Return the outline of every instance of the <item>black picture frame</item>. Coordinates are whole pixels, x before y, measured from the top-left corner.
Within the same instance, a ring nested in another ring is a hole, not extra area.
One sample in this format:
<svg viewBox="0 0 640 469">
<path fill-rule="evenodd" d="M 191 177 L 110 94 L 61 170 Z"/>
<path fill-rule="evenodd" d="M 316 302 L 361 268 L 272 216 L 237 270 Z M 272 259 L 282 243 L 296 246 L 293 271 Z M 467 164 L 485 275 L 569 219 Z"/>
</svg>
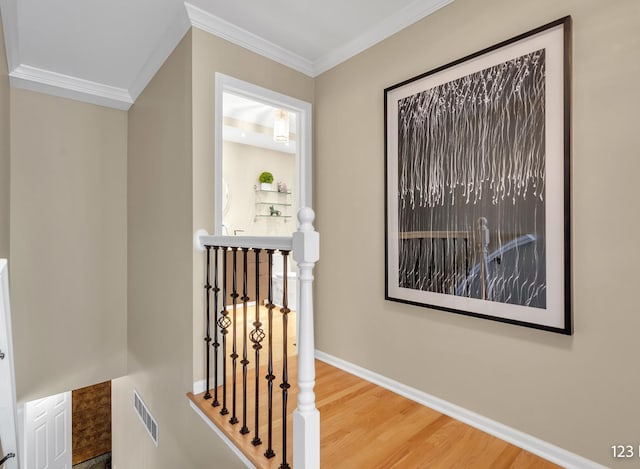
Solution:
<svg viewBox="0 0 640 469">
<path fill-rule="evenodd" d="M 573 332 L 571 290 L 571 115 L 571 16 L 567 16 L 384 89 L 385 169 L 385 299 L 569 335 Z"/>
</svg>

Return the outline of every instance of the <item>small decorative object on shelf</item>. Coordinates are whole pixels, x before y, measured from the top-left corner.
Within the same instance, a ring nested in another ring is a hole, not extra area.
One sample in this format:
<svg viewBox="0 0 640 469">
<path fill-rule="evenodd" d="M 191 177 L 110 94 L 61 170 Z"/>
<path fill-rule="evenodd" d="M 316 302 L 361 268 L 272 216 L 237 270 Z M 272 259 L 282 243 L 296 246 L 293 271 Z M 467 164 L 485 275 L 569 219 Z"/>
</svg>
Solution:
<svg viewBox="0 0 640 469">
<path fill-rule="evenodd" d="M 255 213 L 254 222 L 259 219 L 268 220 L 280 220 L 285 223 L 293 216 L 288 213 L 289 209 L 293 204 L 291 200 L 291 193 L 286 186 L 282 187 L 282 183 L 278 183 L 277 188 L 271 189 L 265 189 L 257 185 L 254 187 L 255 191 Z"/>
<path fill-rule="evenodd" d="M 275 209 L 273 205 L 272 204 L 269 208 L 270 212 L 270 216 L 282 216 L 282 214 L 280 210 Z"/>
<path fill-rule="evenodd" d="M 261 184 L 260 188 L 262 189 L 260 190 L 267 190 L 267 191 L 272 189 L 271 183 L 272 183 L 274 179 L 272 173 L 265 171 L 266 172 L 262 172 L 259 176 L 259 180 Z"/>
<path fill-rule="evenodd" d="M 277 185 L 277 191 L 280 192 L 284 192 L 284 193 L 288 192 L 288 187 L 286 183 L 279 181 Z"/>
</svg>

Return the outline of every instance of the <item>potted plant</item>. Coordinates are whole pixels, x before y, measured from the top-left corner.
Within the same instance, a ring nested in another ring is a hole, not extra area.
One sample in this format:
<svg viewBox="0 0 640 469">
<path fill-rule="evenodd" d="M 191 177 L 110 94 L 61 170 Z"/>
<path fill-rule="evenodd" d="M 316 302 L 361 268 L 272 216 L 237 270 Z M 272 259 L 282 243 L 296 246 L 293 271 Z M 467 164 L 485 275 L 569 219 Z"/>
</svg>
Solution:
<svg viewBox="0 0 640 469">
<path fill-rule="evenodd" d="M 261 190 L 267 190 L 267 191 L 272 189 L 271 183 L 272 183 L 274 179 L 272 173 L 265 171 L 266 172 L 262 172 L 259 176 L 259 180 L 261 184 L 260 187 Z"/>
</svg>

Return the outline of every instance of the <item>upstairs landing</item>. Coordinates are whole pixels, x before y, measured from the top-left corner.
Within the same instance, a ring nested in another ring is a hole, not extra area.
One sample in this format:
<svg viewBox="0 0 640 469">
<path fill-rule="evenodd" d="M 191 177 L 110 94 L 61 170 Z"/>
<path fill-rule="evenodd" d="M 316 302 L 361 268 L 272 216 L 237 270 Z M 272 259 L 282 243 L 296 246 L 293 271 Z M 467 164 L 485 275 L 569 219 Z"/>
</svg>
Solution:
<svg viewBox="0 0 640 469">
<path fill-rule="evenodd" d="M 440 468 L 515 469 L 543 469 L 560 467 L 535 455 L 440 413 L 316 359 L 316 399 L 321 418 L 321 466 L 327 469 L 436 469 Z M 266 446 L 266 420 L 260 410 L 262 445 L 255 447 L 250 444 L 254 434 L 241 435 L 239 431 L 242 421 L 234 426 L 228 423 L 229 415 L 222 417 L 219 412 L 220 407 L 213 408 L 210 400 L 204 400 L 202 394 L 188 396 L 241 450 L 258 468 L 277 469 L 281 461 L 279 442 L 281 438 L 280 389 L 274 385 L 274 449 L 278 455 L 270 461 L 263 457 Z M 289 413 L 294 411 L 298 388 L 291 386 L 289 400 Z M 297 360 L 291 356 L 289 365 L 291 382 L 296 382 Z M 261 410 L 266 400 L 266 386 L 261 382 Z M 253 428 L 253 410 L 248 408 L 249 427 Z M 281 371 L 281 362 L 273 366 L 278 376 Z M 255 376 L 252 369 L 249 375 L 249 383 L 253 385 Z M 238 414 L 241 415 L 241 396 L 238 400 Z M 263 365 L 259 376 L 267 374 Z M 292 438 L 292 430 L 289 426 L 288 435 Z M 292 458 L 290 454 L 287 459 L 291 465 Z"/>
</svg>

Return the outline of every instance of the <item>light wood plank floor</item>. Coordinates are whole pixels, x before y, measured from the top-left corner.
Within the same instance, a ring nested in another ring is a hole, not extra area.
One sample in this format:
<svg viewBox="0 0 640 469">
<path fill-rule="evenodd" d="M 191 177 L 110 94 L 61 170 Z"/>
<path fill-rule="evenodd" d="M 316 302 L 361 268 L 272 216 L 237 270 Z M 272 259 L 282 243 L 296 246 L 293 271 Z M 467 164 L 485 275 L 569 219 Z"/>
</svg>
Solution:
<svg viewBox="0 0 640 469">
<path fill-rule="evenodd" d="M 325 363 L 316 360 L 316 399 L 321 418 L 321 466 L 328 469 L 420 469 L 424 468 L 531 469 L 556 468 L 559 467 L 530 453 L 435 411 Z M 282 461 L 281 447 L 282 433 L 281 397 L 282 355 L 274 365 L 274 372 L 277 378 L 274 382 L 273 447 L 277 455 L 268 461 L 263 455 L 267 447 L 267 389 L 264 378 L 266 372 L 265 359 L 267 354 L 263 351 L 259 370 L 260 384 L 259 435 L 262 441 L 260 446 L 252 446 L 254 422 L 253 398 L 255 391 L 255 369 L 248 369 L 248 405 L 246 417 L 251 433 L 243 436 L 239 433 L 243 420 L 241 385 L 238 386 L 236 410 L 240 423 L 232 425 L 228 422 L 231 415 L 221 416 L 218 408 L 211 407 L 212 400 L 203 400 L 203 394 L 188 396 L 243 452 L 258 468 L 277 469 Z M 296 383 L 297 361 L 295 355 L 289 358 L 289 382 Z M 297 388 L 294 384 L 289 391 L 288 410 L 290 415 L 296 406 Z M 227 388 L 227 408 L 232 411 L 231 387 Z M 287 426 L 288 438 L 292 442 L 292 425 L 289 417 Z M 292 458 L 290 449 L 287 460 L 292 467 Z M 241 383 L 242 369 L 240 365 L 238 375 Z M 217 393 L 222 403 L 222 388 Z M 253 361 L 253 349 L 248 357 Z"/>
</svg>

